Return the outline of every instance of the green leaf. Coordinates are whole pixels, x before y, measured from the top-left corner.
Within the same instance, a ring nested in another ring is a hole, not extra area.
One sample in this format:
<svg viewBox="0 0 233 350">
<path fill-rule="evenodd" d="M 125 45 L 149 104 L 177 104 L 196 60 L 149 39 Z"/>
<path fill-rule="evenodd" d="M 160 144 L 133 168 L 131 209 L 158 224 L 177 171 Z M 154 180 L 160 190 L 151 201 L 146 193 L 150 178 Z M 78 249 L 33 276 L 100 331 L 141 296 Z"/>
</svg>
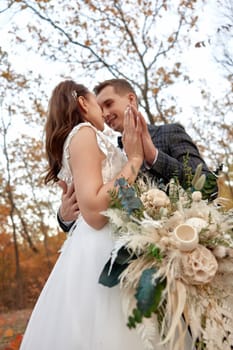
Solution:
<svg viewBox="0 0 233 350">
<path fill-rule="evenodd" d="M 155 312 L 159 304 L 161 297 L 162 290 L 163 290 L 165 286 L 163 282 L 159 279 L 154 280 L 153 277 L 156 272 L 156 268 L 150 268 L 152 269 L 147 269 L 143 271 L 141 276 L 139 282 L 135 296 L 137 300 L 137 308 L 141 311 L 144 316 L 149 317 L 150 317 L 152 312 Z"/>
<path fill-rule="evenodd" d="M 120 178 L 116 180 L 115 185 L 119 187 L 118 190 L 118 196 L 119 197 L 115 198 L 116 202 L 120 201 L 121 204 L 123 209 L 130 215 L 134 212 L 139 210 L 143 208 L 143 204 L 138 196 L 136 191 L 134 187 L 129 185 L 127 181 L 124 178 Z"/>
<path fill-rule="evenodd" d="M 103 269 L 100 275 L 99 280 L 98 282 L 103 285 L 111 288 L 119 283 L 119 278 L 121 274 L 128 266 L 130 260 L 135 258 L 136 257 L 129 253 L 129 252 L 125 247 L 123 247 L 118 251 L 117 256 L 113 263 L 112 267 L 110 272 L 111 262 L 111 258 L 108 260 Z"/>
<path fill-rule="evenodd" d="M 154 244 L 150 244 L 150 246 L 148 248 L 148 253 L 149 255 L 154 257 L 159 262 L 161 262 L 163 257 L 161 253 L 160 248 L 159 248 Z"/>
<path fill-rule="evenodd" d="M 131 316 L 129 316 L 127 325 L 129 329 L 136 328 L 137 323 L 141 323 L 142 322 L 142 318 L 143 316 L 140 310 L 139 310 L 135 308 L 134 310 L 133 308 L 133 315 Z"/>
<path fill-rule="evenodd" d="M 203 199 L 212 199 L 212 200 L 216 198 L 218 192 L 217 181 L 218 176 L 214 173 L 209 173 L 206 178 L 206 180 L 202 189 L 202 191 L 201 189 Z"/>
<path fill-rule="evenodd" d="M 109 260 L 105 265 L 100 275 L 99 280 L 98 282 L 101 284 L 110 288 L 113 287 L 119 283 L 119 277 L 122 272 L 127 268 L 128 264 L 119 264 L 114 262 L 110 273 L 109 275 L 109 270 L 111 265 L 111 261 Z"/>
<path fill-rule="evenodd" d="M 127 326 L 130 328 L 135 328 L 137 324 L 142 322 L 142 317 L 151 317 L 151 314 L 158 311 L 162 296 L 162 293 L 166 285 L 166 281 L 158 278 L 154 279 L 153 277 L 157 270 L 154 268 L 150 268 L 152 269 L 147 269 L 143 271 L 138 284 L 135 296 L 137 301 L 137 307 L 133 311 L 133 315 L 129 316 Z"/>
</svg>

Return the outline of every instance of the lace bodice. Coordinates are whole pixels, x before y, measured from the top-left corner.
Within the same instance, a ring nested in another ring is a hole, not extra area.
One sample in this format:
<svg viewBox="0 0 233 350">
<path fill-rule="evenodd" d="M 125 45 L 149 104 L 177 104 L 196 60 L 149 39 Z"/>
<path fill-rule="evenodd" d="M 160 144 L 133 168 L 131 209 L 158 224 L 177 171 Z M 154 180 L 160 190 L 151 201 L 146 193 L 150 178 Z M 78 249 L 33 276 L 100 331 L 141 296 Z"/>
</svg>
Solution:
<svg viewBox="0 0 233 350">
<path fill-rule="evenodd" d="M 106 156 L 106 157 L 102 163 L 102 170 L 103 182 L 105 183 L 109 181 L 115 177 L 120 171 L 123 167 L 127 160 L 125 154 L 121 152 L 121 150 L 111 143 L 107 137 L 104 133 L 96 129 L 94 126 L 87 122 L 78 125 L 74 127 L 67 137 L 64 144 L 63 150 L 62 167 L 57 177 L 69 184 L 73 181 L 73 177 L 70 169 L 69 162 L 70 155 L 69 150 L 69 145 L 72 138 L 78 131 L 82 126 L 88 126 L 92 128 L 96 133 L 97 141 L 98 145 L 101 150 Z"/>
</svg>

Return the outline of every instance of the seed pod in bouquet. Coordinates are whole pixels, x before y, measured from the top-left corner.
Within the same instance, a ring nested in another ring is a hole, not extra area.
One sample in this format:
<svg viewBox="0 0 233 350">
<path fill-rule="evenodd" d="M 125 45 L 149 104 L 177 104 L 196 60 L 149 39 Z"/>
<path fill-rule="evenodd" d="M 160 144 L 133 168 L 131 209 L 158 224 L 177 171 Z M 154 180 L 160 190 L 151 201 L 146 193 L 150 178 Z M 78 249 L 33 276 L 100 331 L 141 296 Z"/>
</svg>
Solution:
<svg viewBox="0 0 233 350">
<path fill-rule="evenodd" d="M 195 227 L 186 223 L 177 226 L 174 231 L 174 238 L 177 248 L 181 250 L 182 251 L 191 251 L 196 248 L 199 240 L 198 233 Z"/>
</svg>

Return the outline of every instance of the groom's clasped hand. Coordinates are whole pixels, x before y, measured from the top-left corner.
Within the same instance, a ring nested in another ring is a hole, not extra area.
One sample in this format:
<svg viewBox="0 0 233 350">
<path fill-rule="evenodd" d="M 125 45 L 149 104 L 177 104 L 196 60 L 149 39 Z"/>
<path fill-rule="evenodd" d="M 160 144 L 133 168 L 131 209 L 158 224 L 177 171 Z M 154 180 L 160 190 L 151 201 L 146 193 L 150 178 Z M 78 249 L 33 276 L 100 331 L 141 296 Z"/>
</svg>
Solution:
<svg viewBox="0 0 233 350">
<path fill-rule="evenodd" d="M 124 131 L 122 135 L 122 141 L 124 149 L 125 152 L 128 157 L 140 157 L 143 161 L 144 155 L 144 154 L 142 142 L 142 124 L 141 120 L 142 116 L 138 113 L 137 109 L 132 105 L 128 105 L 125 111 L 124 116 Z"/>
</svg>

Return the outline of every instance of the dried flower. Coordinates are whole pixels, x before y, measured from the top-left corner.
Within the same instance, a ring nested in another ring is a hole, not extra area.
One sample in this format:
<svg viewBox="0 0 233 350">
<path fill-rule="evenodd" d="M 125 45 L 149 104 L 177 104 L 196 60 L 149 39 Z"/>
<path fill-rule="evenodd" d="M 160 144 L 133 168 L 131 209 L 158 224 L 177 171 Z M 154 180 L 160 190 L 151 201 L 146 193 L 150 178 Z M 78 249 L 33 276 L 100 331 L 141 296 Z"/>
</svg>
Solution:
<svg viewBox="0 0 233 350">
<path fill-rule="evenodd" d="M 192 199 L 194 202 L 198 202 L 201 201 L 202 197 L 202 193 L 200 191 L 196 191 L 192 193 Z"/>
<path fill-rule="evenodd" d="M 198 245 L 196 249 L 191 252 L 183 253 L 181 258 L 182 270 L 183 274 L 179 277 L 186 283 L 195 285 L 208 283 L 212 280 L 215 275 L 217 271 L 218 265 L 217 261 L 211 251 L 202 245 Z"/>
<path fill-rule="evenodd" d="M 166 194 L 166 193 L 158 189 L 154 188 L 153 188 L 142 194 L 141 199 L 143 203 L 146 208 L 149 206 L 150 207 L 159 208 L 168 206 L 170 203 L 169 197 Z"/>
</svg>

